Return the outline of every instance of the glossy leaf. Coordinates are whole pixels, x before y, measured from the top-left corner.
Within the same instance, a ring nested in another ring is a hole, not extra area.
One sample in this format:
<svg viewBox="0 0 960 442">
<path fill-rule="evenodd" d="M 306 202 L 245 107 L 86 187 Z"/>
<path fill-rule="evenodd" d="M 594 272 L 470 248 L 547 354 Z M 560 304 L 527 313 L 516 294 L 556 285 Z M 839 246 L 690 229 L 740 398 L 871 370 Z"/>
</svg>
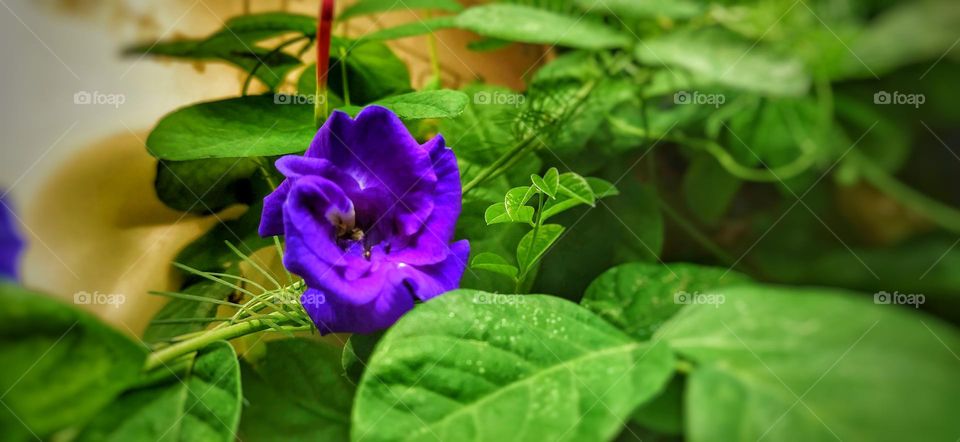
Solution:
<svg viewBox="0 0 960 442">
<path fill-rule="evenodd" d="M 463 290 L 443 295 L 416 307 L 391 328 L 377 347 L 359 387 L 353 413 L 352 441 L 387 441 L 432 439 L 447 440 L 503 441 L 608 440 L 617 434 L 631 411 L 657 393 L 669 379 L 674 362 L 669 350 L 663 345 L 636 342 L 586 310 L 570 302 L 550 296 L 527 295 L 499 303 L 493 294 Z"/>
<path fill-rule="evenodd" d="M 719 305 L 699 304 L 689 306 L 659 329 L 655 339 L 662 339 L 695 366 L 688 378 L 686 402 L 686 438 L 692 441 L 745 439 L 864 440 L 950 440 L 960 433 L 960 421 L 943 418 L 943 411 L 960 407 L 960 383 L 956 382 L 957 359 L 952 349 L 960 348 L 960 332 L 932 317 L 899 306 L 874 303 L 868 295 L 820 289 L 794 289 L 766 286 L 743 286 L 724 289 L 725 302 Z"/>
<path fill-rule="evenodd" d="M 529 6 L 499 3 L 479 6 L 467 9 L 458 15 L 455 20 L 457 27 L 471 31 L 481 35 L 511 41 L 552 45 L 586 49 L 599 49 L 618 48 L 626 46 L 631 42 L 630 36 L 589 18 L 564 15 Z"/>
<path fill-rule="evenodd" d="M 209 345 L 198 352 L 188 375 L 171 376 L 170 380 L 164 383 L 129 391 L 108 406 L 76 437 L 79 442 L 109 440 L 218 441 L 227 442 L 235 440 L 241 411 L 241 387 L 240 372 L 236 354 L 231 345 L 222 340 Z"/>
<path fill-rule="evenodd" d="M 0 384 L 4 406 L 0 408 L 0 440 L 32 439 L 31 435 L 44 437 L 67 426 L 80 425 L 95 415 L 125 389 L 138 380 L 147 349 L 87 313 L 41 294 L 0 281 L 0 300 L 3 304 L 0 314 Z M 80 292 L 72 298 L 79 304 L 105 301 L 92 298 L 96 296 L 113 296 L 115 302 L 120 302 L 118 295 Z"/>
<path fill-rule="evenodd" d="M 520 273 L 524 276 L 545 255 L 550 248 L 561 236 L 565 229 L 563 226 L 555 224 L 546 224 L 530 231 L 522 238 L 517 248 L 517 261 L 519 265 Z"/>
<path fill-rule="evenodd" d="M 516 278 L 518 274 L 518 270 L 516 266 L 512 265 L 499 255 L 492 253 L 480 253 L 474 257 L 470 264 L 471 268 L 485 270 L 501 274 L 512 278 Z"/>
<path fill-rule="evenodd" d="M 649 263 L 629 263 L 612 268 L 591 283 L 581 301 L 582 305 L 637 339 L 649 339 L 653 333 L 691 301 L 688 295 L 717 293 L 725 286 L 745 282 L 749 279 L 737 272 L 729 272 L 725 269 L 678 263 L 664 265 Z"/>
</svg>

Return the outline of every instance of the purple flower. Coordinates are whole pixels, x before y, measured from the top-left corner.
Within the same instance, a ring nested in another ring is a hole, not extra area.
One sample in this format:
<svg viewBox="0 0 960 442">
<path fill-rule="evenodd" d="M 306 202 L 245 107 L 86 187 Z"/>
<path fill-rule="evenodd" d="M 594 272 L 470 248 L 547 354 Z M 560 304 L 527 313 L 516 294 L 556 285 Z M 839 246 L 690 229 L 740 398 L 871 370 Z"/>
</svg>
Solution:
<svg viewBox="0 0 960 442">
<path fill-rule="evenodd" d="M 456 221 L 461 210 L 461 183 L 456 158 L 439 135 L 422 145 L 413 138 L 396 115 L 383 107 L 369 106 L 354 119 L 336 110 L 321 128 L 304 156 L 284 156 L 275 165 L 287 178 L 274 192 L 265 198 L 260 230 L 261 236 L 284 235 L 286 243 L 284 266 L 304 279 L 308 288 L 300 300 L 321 333 L 338 332 L 368 333 L 388 327 L 413 306 L 416 300 L 425 301 L 457 287 L 465 268 L 470 245 L 465 240 L 452 243 Z"/>
<path fill-rule="evenodd" d="M 18 273 L 18 258 L 23 247 L 23 243 L 15 230 L 12 210 L 4 198 L 0 196 L 0 280 L 7 279 L 16 280 Z"/>
</svg>

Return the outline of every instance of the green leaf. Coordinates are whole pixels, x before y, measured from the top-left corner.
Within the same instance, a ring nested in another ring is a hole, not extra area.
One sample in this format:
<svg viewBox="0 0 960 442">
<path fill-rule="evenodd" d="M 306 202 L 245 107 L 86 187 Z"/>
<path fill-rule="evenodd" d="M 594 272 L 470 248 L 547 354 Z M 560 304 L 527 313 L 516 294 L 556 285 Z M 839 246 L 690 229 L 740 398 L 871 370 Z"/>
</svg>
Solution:
<svg viewBox="0 0 960 442">
<path fill-rule="evenodd" d="M 531 181 L 537 189 L 551 198 L 555 200 L 559 186 L 559 172 L 554 166 L 546 172 L 542 178 L 535 174 L 531 174 Z"/>
<path fill-rule="evenodd" d="M 452 90 L 435 90 L 433 91 L 422 91 L 393 96 L 377 101 L 373 104 L 383 106 L 391 110 L 404 120 L 410 120 L 436 118 L 454 118 L 461 114 L 467 106 L 468 100 L 467 95 L 461 92 Z"/>
<path fill-rule="evenodd" d="M 572 172 L 568 172 L 560 175 L 559 179 L 558 196 L 557 200 L 548 200 L 545 204 L 541 217 L 541 221 L 548 219 L 556 215 L 579 205 L 586 204 L 593 206 L 597 198 L 601 198 L 618 195 L 616 187 L 604 180 L 596 178 L 584 178 Z"/>
<path fill-rule="evenodd" d="M 282 13 L 268 13 L 235 17 L 227 22 L 224 29 L 202 39 L 187 39 L 143 44 L 125 49 L 125 55 L 147 55 L 180 58 L 188 60 L 224 60 L 250 72 L 259 64 L 263 64 L 256 72 L 256 76 L 272 89 L 276 88 L 283 80 L 287 72 L 300 64 L 299 59 L 283 52 L 273 52 L 257 45 L 258 42 L 290 33 L 299 33 L 312 38 L 316 31 L 316 20 L 310 16 Z"/>
<path fill-rule="evenodd" d="M 268 12 L 266 13 L 242 15 L 229 19 L 226 23 L 226 30 L 221 31 L 217 34 L 227 34 L 237 36 L 241 38 L 248 37 L 249 41 L 257 41 L 278 36 L 287 33 L 298 33 L 312 37 L 316 35 L 317 20 L 312 16 L 279 12 Z M 249 40 L 249 37 L 255 37 L 257 40 Z"/>
<path fill-rule="evenodd" d="M 405 0 L 401 2 L 394 0 L 361 0 L 343 10 L 337 18 L 339 20 L 346 20 L 353 17 L 378 13 L 393 11 L 407 11 L 419 9 L 437 10 L 451 12 L 460 12 L 463 8 L 459 3 L 454 0 Z"/>
<path fill-rule="evenodd" d="M 693 0 L 576 0 L 577 5 L 586 11 L 610 15 L 624 19 L 641 19 L 663 17 L 678 19 L 685 19 L 695 17 L 706 12 L 706 4 L 702 2 Z"/>
<path fill-rule="evenodd" d="M 932 63 L 941 58 L 957 60 L 956 30 L 960 24 L 960 12 L 955 3 L 949 0 L 894 3 L 871 21 L 873 22 L 850 41 L 848 51 L 857 56 L 844 57 L 835 70 L 834 76 L 841 78 L 861 77 L 873 79 L 875 75 L 884 76 L 901 67 L 916 63 Z"/>
<path fill-rule="evenodd" d="M 601 178 L 589 177 L 585 178 L 594 194 L 597 199 L 600 199 L 619 195 L 619 190 L 611 183 Z"/>
<path fill-rule="evenodd" d="M 227 442 L 236 440 L 236 431 L 239 421 L 242 401 L 239 364 L 233 347 L 224 340 L 209 345 L 198 353 L 188 374 L 181 377 L 176 377 L 165 383 L 127 392 L 112 403 L 87 426 L 77 438 L 78 442 L 95 441 L 137 441 L 141 440 L 186 441 L 202 440 Z"/>
<path fill-rule="evenodd" d="M 723 85 L 749 91 L 775 95 L 802 95 L 809 89 L 810 80 L 801 61 L 787 56 L 778 55 L 761 45 L 753 46 L 751 42 L 719 29 L 706 29 L 697 31 L 679 31 L 645 41 L 636 47 L 636 56 L 644 63 L 688 70 L 693 77 L 695 86 Z"/>
<path fill-rule="evenodd" d="M 239 203 L 249 203 L 254 199 L 249 178 L 258 172 L 260 166 L 257 158 L 218 158 L 213 159 L 186 161 L 159 161 L 157 167 L 157 176 L 155 182 L 156 194 L 162 202 L 169 207 L 181 211 L 196 213 L 215 213 L 231 205 Z"/>
<path fill-rule="evenodd" d="M 504 202 L 505 212 L 511 221 L 515 221 L 526 218 L 527 204 L 534 193 L 529 186 L 521 186 L 510 189 L 505 195 Z"/>
<path fill-rule="evenodd" d="M 65 427 L 84 423 L 139 378 L 147 350 L 101 322 L 93 316 L 41 294 L 0 281 L 0 300 L 3 304 L 0 314 L 0 387 L 4 407 L 0 407 L 0 440 L 14 440 L 25 435 L 46 436 Z M 82 292 L 74 296 L 74 302 L 91 303 L 91 296 L 116 296 Z"/>
<path fill-rule="evenodd" d="M 237 440 L 254 441 L 342 441 L 349 439 L 350 412 L 353 400 L 354 389 L 341 372 L 339 353 L 335 348 L 317 341 L 301 338 L 268 341 L 266 355 L 255 365 L 241 364 L 245 403 Z"/>
<path fill-rule="evenodd" d="M 417 36 L 431 33 L 438 30 L 456 27 L 454 16 L 445 16 L 443 17 L 430 18 L 379 30 L 365 35 L 360 38 L 363 41 L 384 41 L 397 39 Z"/>
<path fill-rule="evenodd" d="M 518 270 L 516 266 L 512 265 L 499 255 L 487 252 L 488 253 L 481 253 L 475 256 L 471 263 L 471 268 L 490 271 L 504 275 L 512 278 L 516 278 L 518 274 Z"/>
<path fill-rule="evenodd" d="M 629 263 L 612 268 L 593 281 L 587 289 L 581 301 L 582 305 L 635 338 L 643 340 L 648 339 L 668 320 L 681 310 L 691 299 L 682 295 L 709 294 L 728 285 L 744 282 L 750 280 L 737 272 L 729 272 L 725 269 L 679 263 L 661 264 L 643 263 Z"/>
<path fill-rule="evenodd" d="M 368 334 L 361 334 L 357 333 L 351 334 L 344 346 L 341 356 L 341 365 L 345 375 L 352 384 L 358 385 L 376 345 L 381 340 L 385 330 Z"/>
<path fill-rule="evenodd" d="M 304 151 L 315 134 L 312 105 L 278 102 L 274 94 L 240 97 L 225 100 L 202 103 L 183 108 L 165 116 L 151 133 L 146 142 L 150 154 L 160 159 L 180 161 L 210 158 L 232 158 L 266 156 L 275 156 Z"/>
<path fill-rule="evenodd" d="M 563 226 L 555 224 L 546 224 L 530 231 L 522 238 L 517 248 L 517 260 L 521 275 L 526 275 L 530 269 L 534 267 L 563 233 L 565 229 Z"/>
<path fill-rule="evenodd" d="M 412 91 L 407 65 L 384 43 L 343 39 L 335 38 L 332 44 L 328 83 L 329 89 L 339 97 L 345 97 L 343 71 L 345 67 L 350 99 L 353 104 L 367 104 L 378 100 Z M 341 52 L 346 52 L 345 58 Z"/>
<path fill-rule="evenodd" d="M 656 339 L 664 339 L 681 357 L 692 362 L 693 368 L 688 377 L 686 404 L 686 438 L 691 441 L 720 440 L 780 440 L 800 438 L 807 440 L 901 440 L 906 437 L 918 440 L 950 440 L 960 433 L 960 421 L 946 417 L 960 405 L 960 383 L 956 382 L 957 362 L 954 349 L 960 348 L 960 335 L 955 328 L 930 317 L 898 306 L 873 303 L 869 297 L 834 290 L 794 289 L 766 286 L 743 286 L 722 289 L 726 301 L 718 305 L 697 304 L 688 306 L 659 330 Z"/>
<path fill-rule="evenodd" d="M 527 206 L 523 206 L 516 209 L 512 215 L 508 213 L 504 203 L 495 203 L 487 208 L 484 214 L 484 220 L 488 225 L 504 223 L 520 223 L 529 224 L 533 222 L 533 218 L 535 211 L 533 207 Z"/>
<path fill-rule="evenodd" d="M 183 299 L 172 299 L 153 317 L 152 321 L 169 321 L 173 320 L 214 318 L 217 310 L 217 304 Z M 148 343 L 155 343 L 167 340 L 174 337 L 205 329 L 208 324 L 203 322 L 171 323 L 151 323 L 143 333 L 143 340 Z M 205 280 L 191 285 L 181 291 L 184 293 L 218 300 L 225 300 L 235 290 L 225 285 L 213 281 Z"/>
<path fill-rule="evenodd" d="M 551 296 L 525 295 L 510 303 L 483 302 L 497 297 L 483 292 L 463 290 L 452 292 L 415 307 L 387 332 L 374 354 L 359 387 L 353 413 L 352 437 L 354 441 L 447 440 L 501 441 L 608 440 L 617 434 L 629 413 L 664 387 L 672 372 L 674 360 L 664 345 L 636 342 L 580 306 Z"/>
<path fill-rule="evenodd" d="M 456 26 L 484 36 L 519 42 L 553 45 L 594 50 L 626 47 L 631 41 L 630 36 L 608 27 L 601 22 L 585 17 L 568 16 L 528 6 L 513 4 L 491 4 L 470 8 L 464 11 L 455 18 Z"/>
<path fill-rule="evenodd" d="M 559 192 L 581 203 L 593 206 L 596 198 L 588 182 L 581 176 L 571 172 L 563 173 L 559 178 Z"/>
</svg>

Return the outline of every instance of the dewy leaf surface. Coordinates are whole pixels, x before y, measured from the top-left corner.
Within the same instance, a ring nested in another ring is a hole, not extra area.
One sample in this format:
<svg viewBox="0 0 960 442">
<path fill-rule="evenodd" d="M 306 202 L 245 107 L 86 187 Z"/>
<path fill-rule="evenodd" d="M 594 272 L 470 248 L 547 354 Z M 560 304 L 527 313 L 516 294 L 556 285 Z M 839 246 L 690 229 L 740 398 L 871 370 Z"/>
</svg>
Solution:
<svg viewBox="0 0 960 442">
<path fill-rule="evenodd" d="M 637 342 L 583 308 L 562 299 L 540 295 L 506 297 L 476 291 L 458 290 L 424 303 L 402 318 L 380 341 L 361 382 L 353 410 L 353 441 L 433 440 L 523 441 L 601 440 L 616 436 L 631 411 L 662 389 L 673 370 L 673 357 L 666 346 Z"/>
</svg>

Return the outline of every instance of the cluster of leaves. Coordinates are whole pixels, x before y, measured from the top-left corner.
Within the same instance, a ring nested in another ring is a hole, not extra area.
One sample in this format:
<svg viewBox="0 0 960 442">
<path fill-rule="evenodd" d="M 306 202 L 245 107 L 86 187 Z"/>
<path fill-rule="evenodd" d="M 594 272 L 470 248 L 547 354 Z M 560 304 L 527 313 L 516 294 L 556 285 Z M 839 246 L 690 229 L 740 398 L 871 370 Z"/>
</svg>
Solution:
<svg viewBox="0 0 960 442">
<path fill-rule="evenodd" d="M 600 178 L 585 178 L 573 172 L 560 174 L 557 168 L 551 168 L 542 176 L 531 174 L 531 185 L 512 188 L 505 194 L 503 202 L 495 203 L 486 209 L 484 216 L 487 225 L 506 223 L 528 224 L 532 229 L 521 238 L 516 248 L 516 265 L 511 264 L 506 258 L 491 252 L 480 252 L 473 257 L 471 267 L 507 276 L 514 282 L 517 294 L 528 291 L 541 260 L 549 250 L 563 235 L 565 228 L 558 224 L 543 224 L 549 218 L 580 205 L 594 206 L 598 199 L 619 194 L 614 185 Z M 528 205 L 535 196 L 537 200 L 537 208 Z"/>
<path fill-rule="evenodd" d="M 470 239 L 472 256 L 461 289 L 418 306 L 385 333 L 351 336 L 342 349 L 313 340 L 287 337 L 237 353 L 225 340 L 252 331 L 292 332 L 309 328 L 296 300 L 303 285 L 291 274 L 276 278 L 250 257 L 256 250 L 283 245 L 256 235 L 262 197 L 278 183 L 273 158 L 305 150 L 315 131 L 314 105 L 297 98 L 316 93 L 316 68 L 304 56 L 317 37 L 315 18 L 283 13 L 239 16 L 208 38 L 150 43 L 129 50 L 135 54 L 230 63 L 247 73 L 241 96 L 189 106 L 162 118 L 146 144 L 158 161 L 157 193 L 167 205 L 186 212 L 217 213 L 240 203 L 247 211 L 215 228 L 176 257 L 189 278 L 137 343 L 85 314 L 12 285 L 0 288 L 11 307 L 0 311 L 1 358 L 12 363 L 0 370 L 0 438 L 71 437 L 81 440 L 612 440 L 903 440 L 955 440 L 960 424 L 948 417 L 960 398 L 956 369 L 960 331 L 932 314 L 872 303 L 869 295 L 840 289 L 800 289 L 768 284 L 772 281 L 929 294 L 933 314 L 950 318 L 960 283 L 953 269 L 960 259 L 943 233 L 960 231 L 958 211 L 895 178 L 909 178 L 917 127 L 894 106 L 870 106 L 872 94 L 908 78 L 931 76 L 917 91 L 945 93 L 956 74 L 955 30 L 960 17 L 946 0 L 911 2 L 746 2 L 590 0 L 515 0 L 465 8 L 451 0 L 363 0 L 344 10 L 337 20 L 410 7 L 445 13 L 351 39 L 334 37 L 327 106 L 354 113 L 367 103 L 390 107 L 423 139 L 441 132 L 457 155 L 465 188 L 458 237 Z M 523 93 L 477 82 L 457 90 L 441 89 L 438 78 L 414 92 L 406 66 L 384 42 L 449 28 L 471 31 L 483 37 L 469 49 L 489 52 L 516 43 L 551 45 L 552 56 L 532 74 Z M 858 206 L 838 210 L 832 202 L 865 196 L 909 214 L 876 222 L 856 225 Z M 210 333 L 216 339 L 168 362 L 156 355 Z M 935 128 L 956 123 L 957 109 L 938 107 L 920 117 Z M 278 288 L 267 288 L 241 274 L 252 266 Z M 690 104 L 691 93 L 713 98 L 709 105 Z M 927 270 L 914 256 L 941 258 Z M 692 259 L 725 267 L 669 263 Z M 694 294 L 714 301 L 696 302 L 677 296 Z M 910 242 L 935 226 L 939 232 Z M 916 64 L 938 62 L 936 71 Z M 477 96 L 512 98 L 482 101 Z"/>
</svg>

